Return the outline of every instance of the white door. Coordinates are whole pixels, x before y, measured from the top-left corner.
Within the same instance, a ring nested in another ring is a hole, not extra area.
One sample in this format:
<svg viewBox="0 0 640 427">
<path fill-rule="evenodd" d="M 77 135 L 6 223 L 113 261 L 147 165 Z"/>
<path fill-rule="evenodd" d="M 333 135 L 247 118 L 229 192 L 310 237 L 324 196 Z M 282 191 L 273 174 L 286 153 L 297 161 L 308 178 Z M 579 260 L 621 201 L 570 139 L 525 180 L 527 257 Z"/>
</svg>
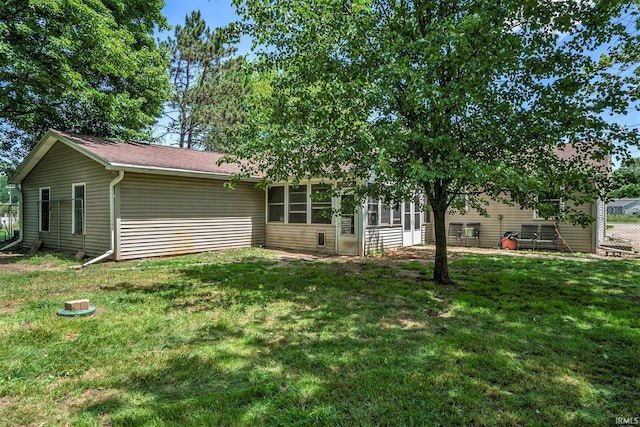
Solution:
<svg viewBox="0 0 640 427">
<path fill-rule="evenodd" d="M 403 246 L 413 246 L 422 243 L 422 220 L 423 222 L 422 212 L 418 209 L 414 203 L 406 202 L 403 205 Z"/>
<path fill-rule="evenodd" d="M 342 212 L 339 217 L 337 235 L 337 252 L 341 255 L 359 255 L 359 246 L 358 237 L 360 230 L 358 211 L 355 206 L 355 200 L 353 195 L 346 194 L 340 196 L 340 207 L 344 206 L 351 213 Z"/>
</svg>

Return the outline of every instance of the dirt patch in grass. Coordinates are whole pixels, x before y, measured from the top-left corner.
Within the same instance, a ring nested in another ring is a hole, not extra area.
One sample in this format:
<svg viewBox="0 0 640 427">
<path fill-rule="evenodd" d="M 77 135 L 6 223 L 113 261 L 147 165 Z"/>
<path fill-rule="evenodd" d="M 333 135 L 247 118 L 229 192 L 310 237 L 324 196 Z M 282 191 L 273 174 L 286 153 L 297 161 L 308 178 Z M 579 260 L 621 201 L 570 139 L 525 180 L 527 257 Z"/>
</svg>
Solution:
<svg viewBox="0 0 640 427">
<path fill-rule="evenodd" d="M 272 250 L 274 257 L 269 259 L 277 261 L 279 265 L 285 265 L 294 262 L 334 262 L 341 263 L 369 261 L 379 263 L 396 265 L 397 262 L 407 262 L 411 261 L 426 262 L 432 262 L 435 258 L 435 246 L 429 245 L 427 246 L 415 246 L 390 250 L 365 257 L 332 255 L 309 252 L 298 252 L 283 250 Z M 571 254 L 527 251 L 516 251 L 488 248 L 448 246 L 447 250 L 449 260 L 459 259 L 470 253 L 477 254 L 549 259 L 568 260 L 583 262 L 596 262 L 612 258 L 595 254 L 580 254 L 579 257 Z M 417 272 L 406 272 L 408 277 L 418 277 Z"/>
<path fill-rule="evenodd" d="M 9 314 L 17 312 L 19 308 L 24 302 L 24 300 L 15 300 L 11 301 L 0 301 L 0 314 Z"/>
</svg>

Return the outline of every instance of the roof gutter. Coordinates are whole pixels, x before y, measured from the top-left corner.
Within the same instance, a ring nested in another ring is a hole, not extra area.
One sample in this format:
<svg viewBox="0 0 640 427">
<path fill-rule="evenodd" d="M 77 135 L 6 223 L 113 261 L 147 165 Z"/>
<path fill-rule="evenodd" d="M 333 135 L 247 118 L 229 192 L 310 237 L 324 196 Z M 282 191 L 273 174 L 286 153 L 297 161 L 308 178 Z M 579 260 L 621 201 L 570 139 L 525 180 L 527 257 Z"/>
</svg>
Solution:
<svg viewBox="0 0 640 427">
<path fill-rule="evenodd" d="M 111 235 L 110 242 L 110 248 L 108 251 L 101 255 L 88 261 L 81 266 L 85 267 L 97 262 L 101 261 L 107 258 L 112 255 L 115 251 L 115 234 L 116 230 L 115 205 L 115 186 L 119 184 L 123 180 L 125 173 L 123 170 L 120 170 L 118 175 L 110 182 L 109 189 L 109 197 L 110 219 L 110 231 Z"/>
<path fill-rule="evenodd" d="M 230 176 L 234 174 L 234 172 L 220 173 L 179 169 L 172 169 L 160 167 L 148 166 L 142 166 L 120 163 L 112 163 L 104 168 L 108 170 L 122 170 L 127 172 L 142 173 L 158 175 L 181 176 L 197 178 L 205 178 L 223 180 L 229 180 Z M 248 182 L 258 182 L 262 180 L 262 178 L 258 176 L 251 176 L 240 179 L 241 181 Z"/>
<path fill-rule="evenodd" d="M 18 240 L 12 242 L 4 247 L 1 248 L 0 251 L 3 251 L 17 246 L 22 243 L 23 239 L 23 202 L 22 185 L 17 183 L 16 187 L 18 190 L 20 196 L 19 203 L 19 215 L 20 231 Z"/>
</svg>

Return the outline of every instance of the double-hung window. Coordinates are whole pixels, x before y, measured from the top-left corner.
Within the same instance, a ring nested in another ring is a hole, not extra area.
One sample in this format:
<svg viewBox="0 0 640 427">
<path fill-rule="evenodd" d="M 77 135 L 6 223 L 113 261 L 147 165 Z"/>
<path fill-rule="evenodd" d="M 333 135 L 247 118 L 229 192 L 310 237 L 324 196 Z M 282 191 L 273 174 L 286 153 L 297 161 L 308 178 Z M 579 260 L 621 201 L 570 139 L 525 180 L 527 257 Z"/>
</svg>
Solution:
<svg viewBox="0 0 640 427">
<path fill-rule="evenodd" d="M 289 210 L 288 223 L 307 223 L 307 185 L 301 185 L 297 188 L 289 187 Z"/>
<path fill-rule="evenodd" d="M 560 218 L 564 209 L 564 204 L 561 198 L 556 195 L 550 194 L 538 196 L 539 204 L 538 209 L 535 209 L 533 213 L 533 219 L 537 220 L 550 219 L 556 219 Z"/>
<path fill-rule="evenodd" d="M 85 234 L 86 191 L 86 187 L 84 183 L 77 184 L 72 184 L 72 234 Z"/>
<path fill-rule="evenodd" d="M 40 207 L 39 212 L 39 231 L 44 232 L 50 232 L 50 210 L 51 190 L 48 186 L 47 188 L 39 188 L 39 203 Z"/>
</svg>

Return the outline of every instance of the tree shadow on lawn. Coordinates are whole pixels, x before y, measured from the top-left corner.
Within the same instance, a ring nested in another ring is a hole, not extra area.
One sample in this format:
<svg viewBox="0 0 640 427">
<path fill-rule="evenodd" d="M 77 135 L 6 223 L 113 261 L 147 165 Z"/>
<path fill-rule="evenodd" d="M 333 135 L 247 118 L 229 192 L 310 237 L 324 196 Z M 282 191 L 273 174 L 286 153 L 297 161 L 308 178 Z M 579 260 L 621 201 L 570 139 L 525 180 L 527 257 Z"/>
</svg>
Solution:
<svg viewBox="0 0 640 427">
<path fill-rule="evenodd" d="M 397 269 L 362 262 L 351 265 L 323 264 L 294 264 L 272 268 L 267 262 L 196 266 L 182 271 L 183 284 L 171 283 L 130 291 L 152 294 L 167 301 L 167 312 L 213 313 L 209 323 L 198 326 L 190 338 L 169 349 L 161 367 L 142 367 L 120 384 L 121 394 L 81 409 L 95 415 L 106 413 L 116 424 L 137 425 L 158 423 L 225 424 L 416 424 L 529 425 L 603 423 L 632 412 L 638 397 L 637 384 L 638 356 L 633 353 L 635 338 L 616 311 L 624 292 L 601 300 L 601 294 L 585 291 L 578 272 L 561 272 L 571 265 L 549 264 L 547 278 L 520 284 L 521 270 L 510 259 L 488 268 L 478 261 L 475 266 L 485 278 L 461 279 L 459 287 L 442 289 L 398 277 Z M 582 291 L 562 289 L 556 278 L 569 276 Z M 469 260 L 453 267 L 459 277 L 475 265 Z M 601 311 L 613 308 L 612 318 L 598 319 Z M 454 314 L 449 319 L 436 316 L 444 309 Z M 602 288 L 610 285 L 605 278 L 599 278 Z"/>
</svg>

